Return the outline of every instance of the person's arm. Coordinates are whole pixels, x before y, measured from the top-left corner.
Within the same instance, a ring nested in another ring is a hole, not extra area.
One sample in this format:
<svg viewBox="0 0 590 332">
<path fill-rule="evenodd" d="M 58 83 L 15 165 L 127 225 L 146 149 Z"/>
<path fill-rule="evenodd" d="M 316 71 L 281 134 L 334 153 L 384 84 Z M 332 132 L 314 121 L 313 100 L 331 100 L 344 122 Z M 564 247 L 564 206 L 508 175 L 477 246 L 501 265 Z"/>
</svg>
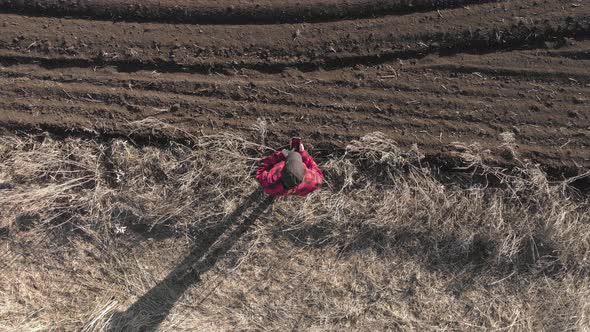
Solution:
<svg viewBox="0 0 590 332">
<path fill-rule="evenodd" d="M 302 155 L 302 160 L 308 170 L 305 176 L 304 181 L 299 187 L 298 185 L 296 192 L 293 193 L 300 196 L 306 196 L 311 192 L 319 188 L 319 187 L 323 182 L 324 177 L 323 173 L 317 164 L 311 156 L 305 151 L 300 151 L 301 157 Z"/>
<path fill-rule="evenodd" d="M 256 178 L 263 186 L 267 186 L 272 184 L 272 176 L 269 172 L 276 164 L 286 159 L 284 155 L 281 151 L 277 151 L 277 152 L 263 159 L 256 173 Z"/>
<path fill-rule="evenodd" d="M 301 154 L 303 163 L 304 163 L 308 170 L 310 170 L 314 172 L 322 179 L 324 178 L 323 173 L 317 164 L 314 160 L 307 152 L 307 151 L 304 150 L 299 153 Z"/>
</svg>

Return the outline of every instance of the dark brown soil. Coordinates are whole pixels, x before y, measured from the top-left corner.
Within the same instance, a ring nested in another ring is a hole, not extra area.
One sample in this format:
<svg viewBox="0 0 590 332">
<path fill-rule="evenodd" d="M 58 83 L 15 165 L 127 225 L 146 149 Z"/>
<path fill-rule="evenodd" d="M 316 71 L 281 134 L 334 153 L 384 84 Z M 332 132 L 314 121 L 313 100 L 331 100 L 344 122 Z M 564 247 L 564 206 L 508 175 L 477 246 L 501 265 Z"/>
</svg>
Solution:
<svg viewBox="0 0 590 332">
<path fill-rule="evenodd" d="M 343 147 L 345 143 L 372 131 L 383 131 L 405 147 L 416 143 L 431 160 L 442 160 L 455 154 L 451 142 L 478 143 L 484 148 L 493 148 L 501 144 L 499 133 L 514 132 L 521 156 L 554 171 L 567 170 L 567 174 L 590 168 L 590 8 L 586 2 L 553 0 L 515 1 L 453 7 L 453 2 L 433 2 L 440 9 L 412 11 L 407 8 L 403 15 L 392 15 L 392 11 L 356 16 L 354 20 L 318 21 L 342 17 L 305 17 L 313 23 L 260 25 L 259 18 L 250 18 L 241 25 L 171 24 L 123 21 L 0 14 L 0 128 L 29 131 L 38 128 L 63 135 L 131 136 L 149 140 L 154 133 L 134 127 L 131 122 L 153 117 L 197 134 L 226 130 L 248 132 L 259 117 L 269 119 L 270 143 L 279 145 L 296 131 L 318 149 Z M 206 1 L 191 1 L 192 9 L 207 5 Z M 267 1 L 268 8 L 280 8 L 281 1 Z M 367 5 L 369 1 L 350 1 L 348 6 Z M 259 2 L 250 2 L 236 8 L 250 8 Z M 210 1 L 219 8 L 230 2 Z M 312 1 L 299 1 L 301 10 Z M 158 139 L 172 140 L 181 138 L 173 135 Z M 181 8 L 190 2 L 177 1 Z M 499 162 L 511 164 L 509 157 Z"/>
<path fill-rule="evenodd" d="M 109 20 L 173 23 L 214 24 L 246 24 L 315 22 L 373 17 L 463 6 L 476 3 L 498 2 L 498 0 L 354 0 L 344 2 L 340 0 L 300 0 L 296 2 L 287 0 L 250 0 L 246 1 L 224 0 L 104 0 L 85 1 L 72 0 L 0 0 L 0 11 L 21 13 L 31 15 L 87 18 Z"/>
</svg>

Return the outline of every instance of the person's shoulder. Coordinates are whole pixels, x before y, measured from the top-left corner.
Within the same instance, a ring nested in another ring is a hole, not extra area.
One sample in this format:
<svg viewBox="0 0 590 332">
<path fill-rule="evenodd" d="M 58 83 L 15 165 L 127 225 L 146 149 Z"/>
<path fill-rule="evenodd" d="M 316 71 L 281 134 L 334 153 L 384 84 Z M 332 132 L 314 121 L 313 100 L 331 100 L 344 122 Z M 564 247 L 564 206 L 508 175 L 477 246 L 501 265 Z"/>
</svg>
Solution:
<svg viewBox="0 0 590 332">
<path fill-rule="evenodd" d="M 301 150 L 303 151 L 298 151 L 298 152 L 302 157 L 303 158 L 312 158 L 310 154 L 306 151 L 308 150 Z"/>
</svg>

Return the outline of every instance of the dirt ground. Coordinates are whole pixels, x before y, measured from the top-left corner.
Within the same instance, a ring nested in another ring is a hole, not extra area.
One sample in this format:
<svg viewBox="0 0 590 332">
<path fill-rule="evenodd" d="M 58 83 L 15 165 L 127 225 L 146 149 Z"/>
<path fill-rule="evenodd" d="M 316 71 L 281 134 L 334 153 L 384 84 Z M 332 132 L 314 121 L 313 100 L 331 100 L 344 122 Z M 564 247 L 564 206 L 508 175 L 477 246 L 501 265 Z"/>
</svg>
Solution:
<svg viewBox="0 0 590 332">
<path fill-rule="evenodd" d="M 259 117 L 269 118 L 279 130 L 273 133 L 277 142 L 297 131 L 311 143 L 330 148 L 375 130 L 391 134 L 403 145 L 417 144 L 431 155 L 444 154 L 450 142 L 479 143 L 485 147 L 496 144 L 501 132 L 515 132 L 520 149 L 526 157 L 555 169 L 590 166 L 590 102 L 589 42 L 584 40 L 590 32 L 590 7 L 569 1 L 512 1 L 373 18 L 310 24 L 240 25 L 195 25 L 98 21 L 8 14 L 1 14 L 0 54 L 2 93 L 0 125 L 11 129 L 36 127 L 59 132 L 94 131 L 101 133 L 127 135 L 129 122 L 154 117 L 182 126 L 190 132 L 210 132 L 220 128 L 240 130 L 248 127 Z"/>
<path fill-rule="evenodd" d="M 241 24 L 317 22 L 370 17 L 378 17 L 391 14 L 399 14 L 453 7 L 458 7 L 475 3 L 494 2 L 489 0 L 356 0 L 349 1 L 329 0 L 301 0 L 296 2 L 285 0 L 221 0 L 217 1 L 211 0 L 133 0 L 129 1 L 111 0 L 88 1 L 62 0 L 57 1 L 53 0 L 30 1 L 0 0 L 0 4 L 4 11 L 46 16 L 77 17 L 111 20 L 133 20 L 149 22 L 209 24 Z"/>
<path fill-rule="evenodd" d="M 14 130 L 38 128 L 68 135 L 95 133 L 99 135 L 130 135 L 129 122 L 152 117 L 180 126 L 192 133 L 211 132 L 221 129 L 243 130 L 250 127 L 257 118 L 264 117 L 274 124 L 271 138 L 277 144 L 296 131 L 311 144 L 328 151 L 371 131 L 381 131 L 393 136 L 404 147 L 416 143 L 433 159 L 442 160 L 453 152 L 450 143 L 481 144 L 484 148 L 497 145 L 501 132 L 514 132 L 523 157 L 544 165 L 553 173 L 574 173 L 590 165 L 590 79 L 589 58 L 590 8 L 582 2 L 552 1 L 512 1 L 453 7 L 437 2 L 440 9 L 376 17 L 313 23 L 221 25 L 171 24 L 31 16 L 8 13 L 0 15 L 0 59 L 1 101 L 0 126 Z M 151 134 L 133 131 L 133 136 L 146 138 Z M 268 6 L 278 6 L 279 2 L 269 2 Z"/>
</svg>

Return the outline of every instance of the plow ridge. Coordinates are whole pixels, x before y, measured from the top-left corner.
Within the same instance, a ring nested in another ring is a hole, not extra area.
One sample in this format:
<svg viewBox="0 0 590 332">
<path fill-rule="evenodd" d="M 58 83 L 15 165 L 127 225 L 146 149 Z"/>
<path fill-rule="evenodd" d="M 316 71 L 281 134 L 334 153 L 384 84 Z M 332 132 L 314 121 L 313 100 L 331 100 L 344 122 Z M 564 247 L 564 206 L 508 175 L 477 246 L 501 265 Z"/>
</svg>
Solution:
<svg viewBox="0 0 590 332">
<path fill-rule="evenodd" d="M 248 58 L 239 62 L 221 57 L 213 57 L 209 60 L 197 62 L 189 59 L 185 62 L 148 57 L 140 58 L 121 58 L 115 59 L 98 56 L 91 57 L 77 56 L 37 56 L 13 51 L 7 52 L 0 51 L 0 63 L 6 65 L 34 63 L 49 68 L 57 68 L 78 67 L 87 68 L 106 65 L 114 66 L 121 72 L 133 72 L 141 70 L 156 70 L 169 73 L 180 72 L 205 74 L 217 71 L 224 71 L 239 68 L 274 74 L 279 73 L 289 68 L 295 68 L 302 71 L 314 71 L 320 68 L 332 70 L 359 65 L 376 65 L 392 61 L 422 58 L 431 54 L 451 55 L 458 53 L 485 53 L 518 49 L 535 49 L 544 46 L 546 42 L 550 42 L 565 45 L 568 38 L 584 40 L 590 37 L 590 16 L 566 18 L 560 22 L 527 25 L 523 24 L 506 26 L 498 26 L 491 29 L 466 30 L 443 33 L 404 36 L 403 39 L 415 41 L 411 45 L 395 49 L 396 41 L 388 39 L 368 41 L 365 47 L 375 51 L 368 54 L 359 54 L 344 52 L 336 54 L 326 52 L 310 57 L 304 54 L 292 53 L 284 53 L 284 50 L 268 50 L 272 59 Z M 299 60 L 283 60 L 287 55 L 296 56 Z M 379 45 L 394 45 L 394 49 L 377 46 Z"/>
<path fill-rule="evenodd" d="M 267 6 L 253 5 L 234 5 L 232 1 L 196 1 L 192 2 L 174 1 L 120 1 L 104 0 L 100 1 L 44 0 L 19 1 L 15 0 L 0 0 L 0 12 L 60 17 L 73 17 L 103 20 L 200 24 L 268 24 L 314 22 L 321 22 L 348 19 L 355 19 L 404 14 L 423 11 L 461 7 L 467 5 L 500 2 L 497 0 L 359 0 L 342 3 L 328 0 L 294 4 L 287 1 L 281 1 Z"/>
<path fill-rule="evenodd" d="M 581 73 L 569 72 L 563 72 L 551 70 L 541 71 L 527 69 L 507 68 L 503 68 L 487 66 L 460 65 L 454 64 L 441 64 L 425 67 L 432 69 L 449 71 L 459 73 L 476 73 L 494 76 L 512 76 L 521 77 L 522 79 L 548 81 L 553 82 L 557 80 L 563 82 L 569 82 L 590 83 L 590 75 Z"/>
</svg>

